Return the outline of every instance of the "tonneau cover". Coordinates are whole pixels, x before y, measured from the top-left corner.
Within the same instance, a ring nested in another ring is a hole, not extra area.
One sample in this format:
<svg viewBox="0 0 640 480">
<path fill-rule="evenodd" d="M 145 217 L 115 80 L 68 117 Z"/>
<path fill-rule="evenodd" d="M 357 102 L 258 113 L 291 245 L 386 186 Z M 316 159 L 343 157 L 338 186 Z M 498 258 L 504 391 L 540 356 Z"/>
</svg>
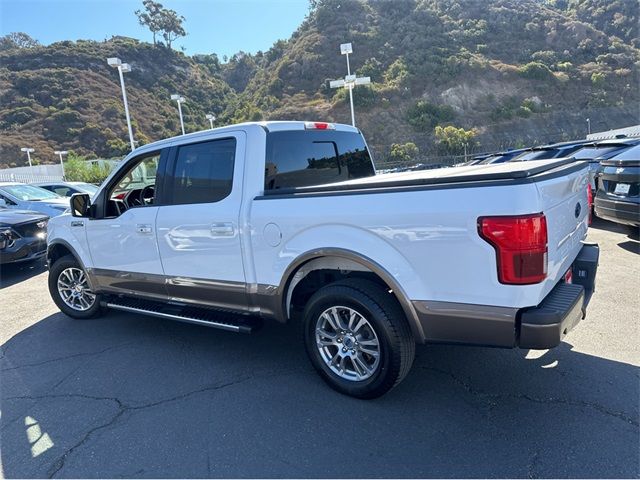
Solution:
<svg viewBox="0 0 640 480">
<path fill-rule="evenodd" d="M 568 174 L 575 169 L 583 168 L 587 162 L 577 161 L 572 157 L 521 162 L 508 162 L 497 164 L 463 166 L 421 171 L 390 173 L 329 184 L 305 187 L 278 189 L 266 191 L 264 196 L 316 193 L 369 189 L 401 188 L 448 184 L 461 184 L 471 182 L 491 184 L 495 182 L 502 183 L 529 183 L 537 180 L 536 176 L 546 173 Z"/>
</svg>

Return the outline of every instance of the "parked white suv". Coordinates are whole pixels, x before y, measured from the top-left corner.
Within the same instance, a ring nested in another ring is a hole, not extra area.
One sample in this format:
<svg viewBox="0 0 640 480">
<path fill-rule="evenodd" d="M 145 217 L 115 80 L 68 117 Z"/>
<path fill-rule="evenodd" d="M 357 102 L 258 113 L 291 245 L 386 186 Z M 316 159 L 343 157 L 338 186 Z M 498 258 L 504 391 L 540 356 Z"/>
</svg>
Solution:
<svg viewBox="0 0 640 480">
<path fill-rule="evenodd" d="M 528 348 L 552 348 L 583 316 L 594 285 L 599 248 L 585 245 L 589 207 L 587 197 L 588 165 L 566 159 L 376 175 L 365 141 L 357 128 L 316 122 L 265 122 L 235 125 L 173 138 L 141 147 L 127 157 L 91 200 L 85 193 L 72 196 L 72 214 L 50 220 L 48 237 L 49 289 L 61 311 L 77 319 L 95 317 L 109 308 L 137 312 L 240 332 L 250 332 L 258 318 L 304 322 L 304 340 L 310 360 L 322 377 L 336 390 L 361 398 L 379 397 L 399 382 L 410 371 L 416 342 L 438 342 Z"/>
</svg>

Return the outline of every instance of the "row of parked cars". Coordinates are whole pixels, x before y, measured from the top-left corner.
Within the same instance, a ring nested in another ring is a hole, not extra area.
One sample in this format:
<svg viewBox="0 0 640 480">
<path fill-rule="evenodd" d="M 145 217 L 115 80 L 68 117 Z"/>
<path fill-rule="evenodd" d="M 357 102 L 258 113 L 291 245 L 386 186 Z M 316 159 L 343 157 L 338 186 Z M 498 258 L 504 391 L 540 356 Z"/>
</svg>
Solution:
<svg viewBox="0 0 640 480">
<path fill-rule="evenodd" d="M 589 162 L 591 173 L 591 188 L 596 193 L 594 214 L 599 217 L 637 229 L 640 225 L 640 138 L 629 138 L 624 137 L 596 142 L 592 140 L 577 140 L 540 146 L 532 148 L 507 150 L 501 152 L 481 154 L 476 156 L 470 161 L 457 166 L 497 164 L 495 163 L 541 160 L 569 157 Z"/>
<path fill-rule="evenodd" d="M 82 182 L 52 182 L 32 184 L 27 184 L 15 182 L 0 182 L 0 264 L 22 262 L 36 260 L 43 257 L 46 253 L 46 234 L 49 218 L 64 213 L 69 210 L 69 197 L 75 193 L 96 193 L 98 186 Z"/>
</svg>

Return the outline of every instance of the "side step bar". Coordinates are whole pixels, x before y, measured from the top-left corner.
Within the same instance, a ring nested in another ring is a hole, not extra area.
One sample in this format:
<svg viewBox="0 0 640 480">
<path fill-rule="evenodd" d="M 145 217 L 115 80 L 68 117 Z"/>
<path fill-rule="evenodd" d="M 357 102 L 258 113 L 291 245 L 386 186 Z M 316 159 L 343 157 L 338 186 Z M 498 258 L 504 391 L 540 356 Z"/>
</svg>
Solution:
<svg viewBox="0 0 640 480">
<path fill-rule="evenodd" d="M 258 328 L 261 324 L 261 320 L 255 317 L 237 315 L 224 311 L 192 306 L 184 304 L 166 303 L 127 297 L 117 297 L 113 296 L 102 302 L 103 306 L 116 310 L 142 314 L 215 328 L 240 333 L 250 333 Z"/>
</svg>

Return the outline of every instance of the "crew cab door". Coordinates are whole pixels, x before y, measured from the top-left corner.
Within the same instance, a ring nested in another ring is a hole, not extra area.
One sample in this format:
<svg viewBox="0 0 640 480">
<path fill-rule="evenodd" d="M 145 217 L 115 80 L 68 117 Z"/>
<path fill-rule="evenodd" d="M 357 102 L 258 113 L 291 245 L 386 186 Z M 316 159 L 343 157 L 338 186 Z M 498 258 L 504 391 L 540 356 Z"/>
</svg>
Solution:
<svg viewBox="0 0 640 480">
<path fill-rule="evenodd" d="M 98 195 L 94 202 L 94 214 L 91 219 L 87 219 L 80 222 L 85 224 L 87 240 L 93 264 L 93 273 L 101 289 L 114 292 L 163 298 L 167 296 L 155 231 L 155 223 L 162 194 L 161 187 L 162 172 L 168 150 L 144 154 L 129 160 L 121 170 Z"/>
<path fill-rule="evenodd" d="M 239 215 L 242 198 L 242 183 L 246 140 L 243 132 L 223 134 L 219 137 L 172 148 L 167 173 L 167 204 L 160 207 L 156 221 L 159 250 L 167 282 L 167 289 L 171 299 L 216 307 L 244 310 L 248 309 L 239 228 Z"/>
</svg>

